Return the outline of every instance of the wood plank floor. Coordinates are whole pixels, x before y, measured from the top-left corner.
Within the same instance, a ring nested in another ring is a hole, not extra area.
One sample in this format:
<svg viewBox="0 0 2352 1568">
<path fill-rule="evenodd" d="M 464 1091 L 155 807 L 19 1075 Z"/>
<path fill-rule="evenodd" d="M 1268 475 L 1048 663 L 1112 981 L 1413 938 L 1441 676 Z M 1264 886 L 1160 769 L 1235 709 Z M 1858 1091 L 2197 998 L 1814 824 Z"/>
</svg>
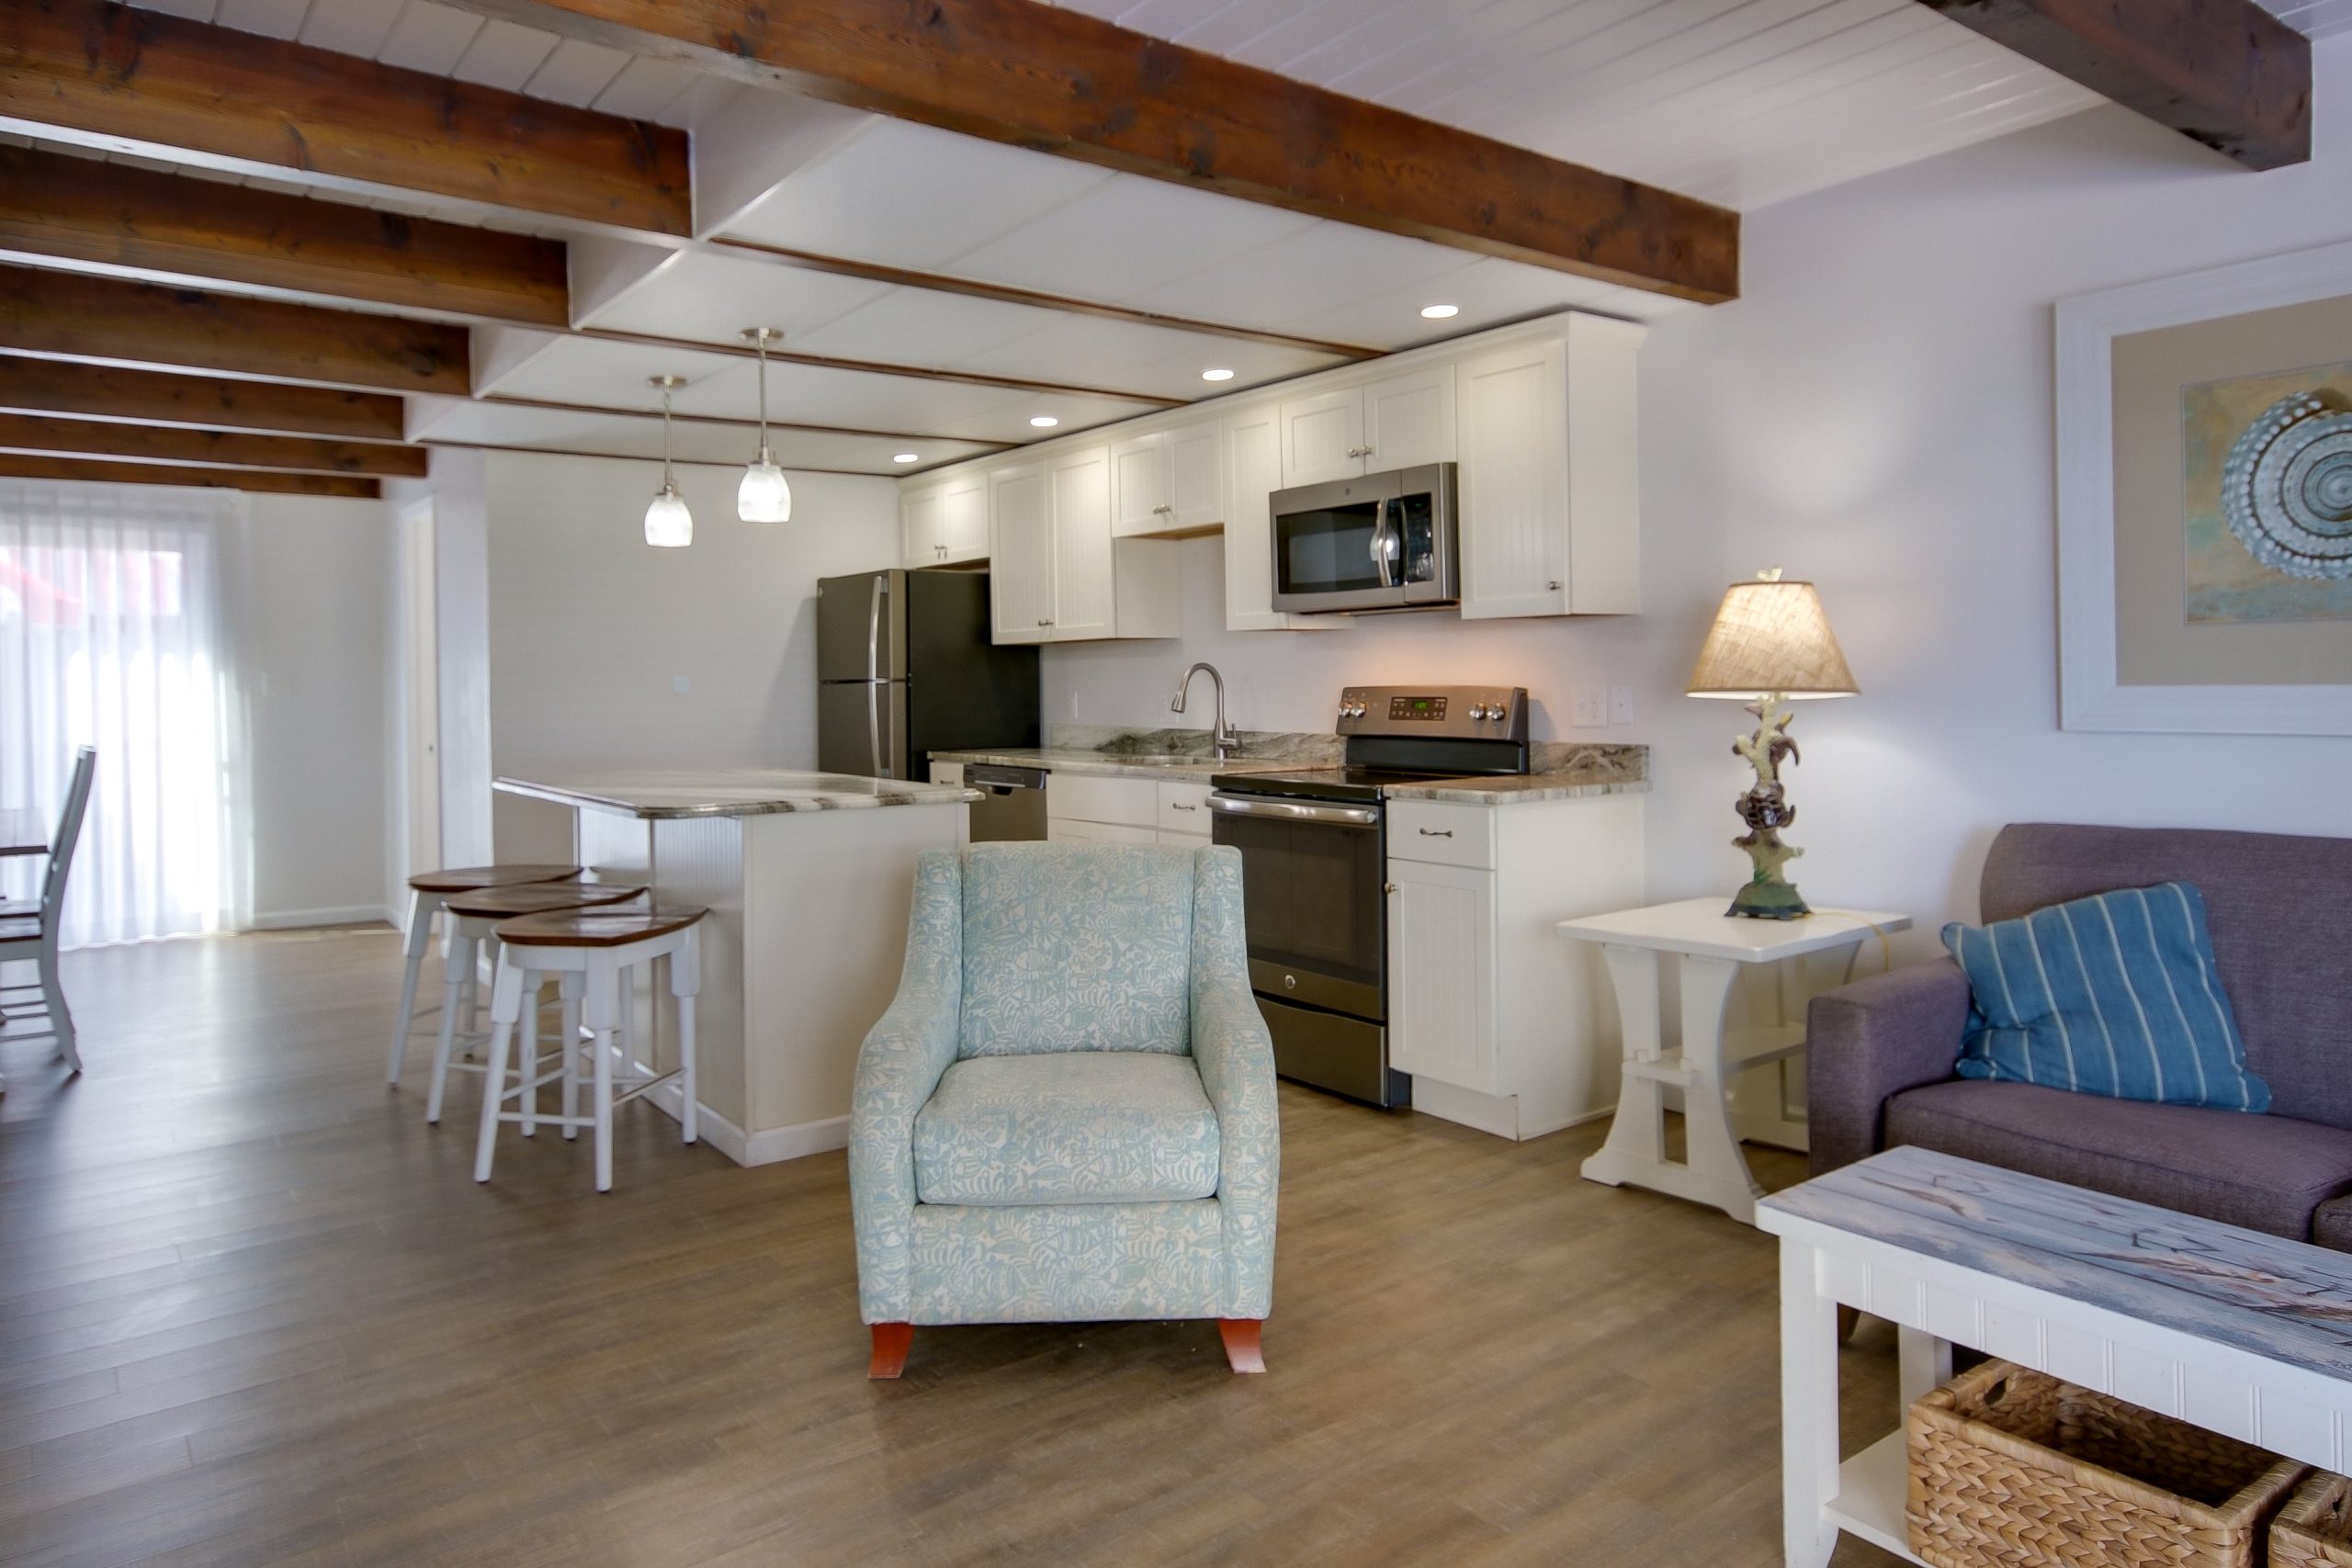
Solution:
<svg viewBox="0 0 2352 1568">
<path fill-rule="evenodd" d="M 902 1383 L 867 1382 L 842 1155 L 748 1170 L 674 1143 L 674 1124 L 643 1105 L 624 1112 L 615 1194 L 592 1192 L 587 1144 L 506 1136 L 491 1187 L 469 1180 L 471 1080 L 439 1131 L 422 1122 L 423 1046 L 400 1093 L 380 1083 L 380 1053 L 398 985 L 395 939 L 374 930 L 172 942 L 68 955 L 88 1074 L 70 1081 L 41 1043 L 0 1043 L 0 1562 L 94 1568 L 125 1563 L 667 1568 L 707 1564 L 1676 1564 L 1755 1568 L 1779 1562 L 1775 1270 L 1770 1240 L 1713 1212 L 1576 1178 L 1598 1128 L 1514 1145 L 1421 1116 L 1379 1114 L 1284 1086 L 1284 1181 L 1268 1376 L 1231 1377 L 1205 1323 L 923 1330 Z M 1863 1440 L 1892 1424 L 1892 1331 L 1868 1323 L 1847 1355 L 1849 1430 Z M 1768 1182 L 1795 1179 L 1794 1157 L 1758 1156 Z M 1840 1568 L 1894 1561 L 1848 1542 Z"/>
</svg>

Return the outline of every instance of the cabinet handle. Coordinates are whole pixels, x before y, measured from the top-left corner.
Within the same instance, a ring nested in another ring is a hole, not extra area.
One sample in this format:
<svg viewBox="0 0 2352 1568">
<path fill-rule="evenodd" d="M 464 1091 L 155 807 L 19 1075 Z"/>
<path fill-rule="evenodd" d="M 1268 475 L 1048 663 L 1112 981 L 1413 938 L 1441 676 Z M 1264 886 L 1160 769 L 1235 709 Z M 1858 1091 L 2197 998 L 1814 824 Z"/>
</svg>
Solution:
<svg viewBox="0 0 2352 1568">
<path fill-rule="evenodd" d="M 1562 584 L 1558 580 L 1549 581 L 1547 585 L 1548 591 L 1556 592 L 1561 589 Z"/>
<path fill-rule="evenodd" d="M 1373 454 L 1374 448 L 1368 446 L 1350 447 L 1346 455 L 1351 457 L 1367 457 Z"/>
<path fill-rule="evenodd" d="M 1200 808 L 1195 805 L 1171 803 L 1171 809 L 1181 811 L 1196 811 Z"/>
<path fill-rule="evenodd" d="M 1421 828 L 1417 830 L 1420 836 L 1451 838 L 1454 837 L 1454 831 L 1451 829 L 1439 830 Z"/>
<path fill-rule="evenodd" d="M 1383 893 L 1394 896 L 1398 890 L 1398 885 L 1393 882 L 1384 884 Z"/>
</svg>

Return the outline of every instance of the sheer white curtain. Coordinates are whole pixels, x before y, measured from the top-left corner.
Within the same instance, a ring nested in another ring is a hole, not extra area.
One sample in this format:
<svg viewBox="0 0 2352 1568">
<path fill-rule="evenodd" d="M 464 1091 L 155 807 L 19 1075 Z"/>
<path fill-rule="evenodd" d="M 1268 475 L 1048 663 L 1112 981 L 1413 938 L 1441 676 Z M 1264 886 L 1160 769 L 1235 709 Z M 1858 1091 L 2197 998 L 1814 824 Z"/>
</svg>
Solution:
<svg viewBox="0 0 2352 1568">
<path fill-rule="evenodd" d="M 53 823 L 78 745 L 97 748 L 94 789 L 63 909 L 62 942 L 74 947 L 206 931 L 226 925 L 233 897 L 229 821 L 227 675 L 216 578 L 220 530 L 239 513 L 235 492 L 0 480 L 0 805 L 34 807 Z M 29 863 L 5 872 L 23 897 Z"/>
</svg>

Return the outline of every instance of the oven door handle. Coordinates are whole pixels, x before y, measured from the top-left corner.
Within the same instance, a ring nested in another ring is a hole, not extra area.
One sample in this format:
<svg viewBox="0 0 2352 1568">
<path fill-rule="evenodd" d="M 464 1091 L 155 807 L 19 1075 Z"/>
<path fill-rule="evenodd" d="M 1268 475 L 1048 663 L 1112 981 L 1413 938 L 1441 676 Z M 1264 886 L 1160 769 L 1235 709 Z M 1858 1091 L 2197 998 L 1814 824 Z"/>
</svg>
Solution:
<svg viewBox="0 0 2352 1568">
<path fill-rule="evenodd" d="M 1210 810 L 1219 815 L 1314 823 L 1361 829 L 1376 829 L 1382 821 L 1378 808 L 1319 805 L 1276 798 L 1213 794 L 1206 798 Z"/>
</svg>

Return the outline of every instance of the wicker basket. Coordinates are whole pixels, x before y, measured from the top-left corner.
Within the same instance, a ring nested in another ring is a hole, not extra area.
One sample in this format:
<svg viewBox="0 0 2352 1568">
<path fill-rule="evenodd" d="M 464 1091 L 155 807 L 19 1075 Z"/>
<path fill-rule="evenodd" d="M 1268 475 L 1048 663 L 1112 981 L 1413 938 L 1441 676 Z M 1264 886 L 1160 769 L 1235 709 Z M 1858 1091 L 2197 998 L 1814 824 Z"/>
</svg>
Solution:
<svg viewBox="0 0 2352 1568">
<path fill-rule="evenodd" d="M 2273 1525 L 2270 1537 L 2270 1562 L 2274 1568 L 2352 1568 L 2352 1479 L 2320 1472 L 2301 1484 Z"/>
<path fill-rule="evenodd" d="M 2306 1469 L 2238 1441 L 2005 1362 L 1988 1360 L 1913 1403 L 1906 1420 L 1906 1520 L 1912 1551 L 1933 1568 L 2254 1568 L 2262 1562 L 2265 1528 Z"/>
</svg>

